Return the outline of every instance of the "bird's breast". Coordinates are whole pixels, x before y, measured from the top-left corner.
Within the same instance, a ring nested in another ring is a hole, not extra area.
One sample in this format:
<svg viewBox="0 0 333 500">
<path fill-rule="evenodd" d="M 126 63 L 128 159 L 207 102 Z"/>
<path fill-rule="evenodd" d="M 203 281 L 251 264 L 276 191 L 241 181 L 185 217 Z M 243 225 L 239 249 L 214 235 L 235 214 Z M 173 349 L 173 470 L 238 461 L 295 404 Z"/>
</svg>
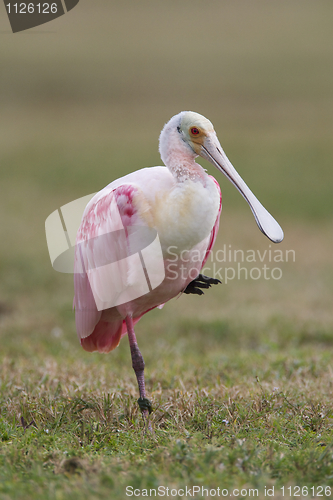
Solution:
<svg viewBox="0 0 333 500">
<path fill-rule="evenodd" d="M 220 193 L 213 179 L 207 175 L 205 185 L 199 181 L 187 180 L 183 182 L 175 184 L 173 188 L 161 192 L 156 196 L 153 209 L 154 219 L 154 225 L 158 233 L 164 255 L 167 255 L 169 246 L 173 247 L 172 251 L 177 253 L 185 250 L 189 250 L 206 238 L 212 230 L 219 212 L 220 200 Z"/>
</svg>

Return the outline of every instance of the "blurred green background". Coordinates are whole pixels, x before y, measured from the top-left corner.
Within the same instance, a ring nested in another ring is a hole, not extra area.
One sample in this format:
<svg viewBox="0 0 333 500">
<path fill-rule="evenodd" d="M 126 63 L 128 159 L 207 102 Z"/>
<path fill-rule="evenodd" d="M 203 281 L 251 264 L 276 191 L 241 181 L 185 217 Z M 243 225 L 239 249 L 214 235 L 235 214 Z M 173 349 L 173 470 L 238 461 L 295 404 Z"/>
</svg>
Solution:
<svg viewBox="0 0 333 500">
<path fill-rule="evenodd" d="M 222 145 L 233 164 L 257 196 L 285 229 L 286 239 L 278 248 L 296 250 L 296 263 L 283 264 L 283 278 L 279 281 L 235 281 L 214 291 L 198 305 L 198 297 L 185 297 L 166 308 L 178 317 L 227 318 L 254 325 L 277 315 L 301 323 L 308 321 L 332 326 L 331 300 L 332 292 L 332 79 L 332 0 L 300 1 L 235 0 L 131 1 L 94 0 L 82 2 L 66 15 L 48 24 L 13 35 L 1 4 L 0 39 L 0 103 L 1 109 L 0 182 L 1 230 L 0 241 L 0 312 L 4 354 L 21 350 L 27 352 L 51 341 L 50 332 L 60 327 L 79 356 L 85 356 L 76 339 L 72 311 L 72 276 L 58 274 L 51 268 L 45 240 L 44 223 L 48 215 L 63 204 L 100 189 L 117 177 L 142 167 L 160 164 L 157 139 L 164 122 L 181 110 L 197 111 L 212 120 Z M 257 229 L 250 210 L 233 186 L 211 166 L 203 162 L 208 171 L 217 177 L 222 187 L 224 206 L 217 248 L 226 243 L 236 248 L 268 249 L 270 243 Z M 155 311 L 151 320 L 164 324 L 171 312 Z M 143 333 L 148 326 L 139 327 Z"/>
</svg>

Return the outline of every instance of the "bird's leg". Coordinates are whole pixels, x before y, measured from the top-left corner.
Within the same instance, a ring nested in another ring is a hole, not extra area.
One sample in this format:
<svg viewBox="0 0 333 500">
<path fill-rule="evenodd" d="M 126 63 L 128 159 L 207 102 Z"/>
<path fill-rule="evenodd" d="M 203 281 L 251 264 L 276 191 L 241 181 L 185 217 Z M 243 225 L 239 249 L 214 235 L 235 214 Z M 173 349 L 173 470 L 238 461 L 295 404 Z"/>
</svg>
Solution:
<svg viewBox="0 0 333 500">
<path fill-rule="evenodd" d="M 140 396 L 138 403 L 145 422 L 147 419 L 149 414 L 152 410 L 152 406 L 150 401 L 146 397 L 144 374 L 144 370 L 145 364 L 141 353 L 138 346 L 134 329 L 133 320 L 131 315 L 127 315 L 125 319 L 128 335 L 131 353 L 132 361 L 132 366 L 135 372 L 137 378 Z M 149 423 L 148 429 L 151 428 Z"/>
<path fill-rule="evenodd" d="M 201 295 L 204 293 L 202 289 L 206 289 L 210 288 L 212 284 L 217 284 L 221 283 L 221 281 L 217 279 L 208 277 L 202 274 L 199 274 L 196 279 L 195 279 L 189 283 L 183 292 L 183 293 L 190 294 L 194 294 Z"/>
</svg>

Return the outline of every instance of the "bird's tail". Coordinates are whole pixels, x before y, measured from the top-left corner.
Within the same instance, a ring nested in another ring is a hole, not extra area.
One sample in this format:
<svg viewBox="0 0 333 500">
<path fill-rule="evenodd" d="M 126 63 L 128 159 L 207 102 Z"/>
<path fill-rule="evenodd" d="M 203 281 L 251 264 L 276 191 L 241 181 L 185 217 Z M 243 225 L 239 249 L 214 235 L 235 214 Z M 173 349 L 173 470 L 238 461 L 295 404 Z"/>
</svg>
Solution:
<svg viewBox="0 0 333 500">
<path fill-rule="evenodd" d="M 85 338 L 81 338 L 81 344 L 84 349 L 89 352 L 97 351 L 103 353 L 107 353 L 116 348 L 118 345 L 122 337 L 127 333 L 127 329 L 126 325 L 125 320 L 120 319 L 112 322 L 107 322 L 100 320 L 95 327 L 93 332 L 89 336 Z M 141 316 L 134 319 L 134 325 L 138 322 Z"/>
</svg>

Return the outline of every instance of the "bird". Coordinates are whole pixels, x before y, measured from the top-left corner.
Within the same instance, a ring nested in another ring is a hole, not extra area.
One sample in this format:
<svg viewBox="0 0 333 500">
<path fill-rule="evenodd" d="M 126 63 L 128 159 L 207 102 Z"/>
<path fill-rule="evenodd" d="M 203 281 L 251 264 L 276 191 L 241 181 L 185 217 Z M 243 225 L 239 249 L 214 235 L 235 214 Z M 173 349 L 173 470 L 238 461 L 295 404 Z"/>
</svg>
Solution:
<svg viewBox="0 0 333 500">
<path fill-rule="evenodd" d="M 134 325 L 150 310 L 163 307 L 167 301 L 184 293 L 201 295 L 205 289 L 221 282 L 217 279 L 208 277 L 200 273 L 215 243 L 222 206 L 222 198 L 218 181 L 194 160 L 199 156 L 211 163 L 230 180 L 249 204 L 259 229 L 274 243 L 282 241 L 284 235 L 280 226 L 254 195 L 232 165 L 221 146 L 211 122 L 202 115 L 191 111 L 183 111 L 173 116 L 164 126 L 159 137 L 159 150 L 164 166 L 142 168 L 111 182 L 91 199 L 84 210 L 80 226 L 77 232 L 74 262 L 74 300 L 76 328 L 82 347 L 87 351 L 109 352 L 117 347 L 122 337 L 128 335 L 133 369 L 136 375 L 140 397 L 138 401 L 144 422 L 148 422 L 152 406 L 146 394 L 144 374 L 145 362 L 139 349 Z"/>
</svg>

